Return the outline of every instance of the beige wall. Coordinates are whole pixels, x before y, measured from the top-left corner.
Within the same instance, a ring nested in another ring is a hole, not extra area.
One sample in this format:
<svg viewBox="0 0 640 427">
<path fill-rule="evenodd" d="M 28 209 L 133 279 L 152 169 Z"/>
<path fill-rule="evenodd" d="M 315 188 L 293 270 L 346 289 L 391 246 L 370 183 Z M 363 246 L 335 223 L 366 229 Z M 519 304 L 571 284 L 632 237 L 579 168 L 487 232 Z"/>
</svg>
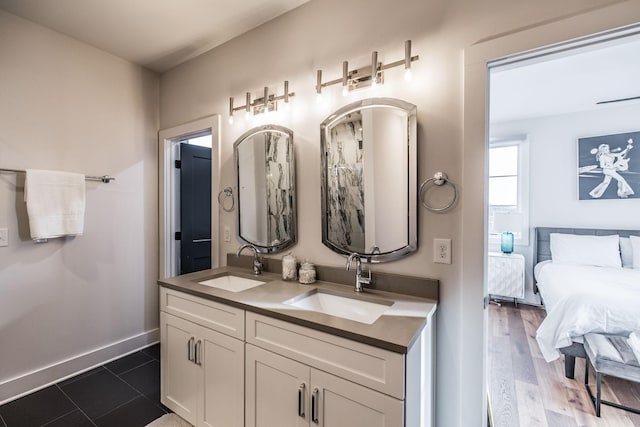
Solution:
<svg viewBox="0 0 640 427">
<path fill-rule="evenodd" d="M 161 80 L 160 127 L 166 128 L 214 113 L 227 113 L 229 95 L 241 100 L 246 90 L 258 94 L 265 85 L 281 91 L 281 81 L 288 79 L 295 94 L 292 111 L 269 120 L 293 129 L 298 173 L 299 239 L 293 253 L 321 264 L 343 265 L 344 259 L 321 245 L 320 218 L 319 124 L 332 111 L 355 99 L 376 96 L 396 97 L 418 105 L 419 181 L 427 178 L 442 169 L 461 187 L 461 203 L 452 211 L 441 216 L 419 208 L 419 252 L 400 261 L 375 266 L 373 271 L 386 271 L 441 279 L 438 331 L 437 426 L 464 426 L 481 424 L 481 349 L 483 142 L 483 59 L 486 52 L 507 54 L 580 35 L 580 31 L 561 30 L 533 39 L 527 31 L 502 50 L 490 41 L 481 44 L 465 75 L 463 51 L 478 41 L 492 39 L 500 44 L 511 33 L 589 11 L 595 32 L 621 23 L 596 7 L 617 1 L 601 0 L 538 1 L 406 0 L 391 2 L 387 0 L 313 0 L 302 7 L 165 74 Z M 112 184 L 88 183 L 85 236 L 38 246 L 29 241 L 20 175 L 0 174 L 0 228 L 10 228 L 10 247 L 0 250 L 0 401 L 96 362 L 122 353 L 153 337 L 157 322 L 157 131 L 158 91 L 156 76 L 125 61 L 0 11 L 0 167 L 61 169 L 91 174 L 112 174 L 119 179 Z M 404 40 L 413 39 L 414 52 L 422 57 L 414 66 L 414 83 L 404 83 L 400 70 L 387 72 L 385 85 L 376 92 L 353 93 L 345 100 L 336 86 L 325 89 L 326 104 L 317 105 L 314 98 L 315 70 L 322 67 L 328 80 L 340 76 L 342 59 L 357 67 L 369 63 L 371 50 L 378 50 L 383 63 L 402 58 Z M 232 142 L 252 125 L 238 117 L 233 127 L 222 121 L 222 186 L 234 185 Z M 453 265 L 430 263 L 433 237 L 453 238 Z M 235 214 L 222 211 L 220 228 L 235 228 Z M 221 256 L 236 249 L 239 242 L 221 243 Z M 475 81 L 472 110 L 464 86 Z"/>
<path fill-rule="evenodd" d="M 344 258 L 331 252 L 321 244 L 319 123 L 332 111 L 356 99 L 374 96 L 391 96 L 416 104 L 418 108 L 419 178 L 420 183 L 440 169 L 461 186 L 461 201 L 453 211 L 438 215 L 419 207 L 419 251 L 400 261 L 375 266 L 373 271 L 383 271 L 438 278 L 441 282 L 437 329 L 437 426 L 461 426 L 480 425 L 482 418 L 482 318 L 483 200 L 484 140 L 482 131 L 474 133 L 478 145 L 474 148 L 463 145 L 464 50 L 479 41 L 502 37 L 512 32 L 550 22 L 615 2 L 603 0 L 540 1 L 536 2 L 497 0 L 486 2 L 458 0 L 405 0 L 393 2 L 385 0 L 313 0 L 298 9 L 164 74 L 161 79 L 160 125 L 164 128 L 210 114 L 227 112 L 229 95 L 242 100 L 246 90 L 257 96 L 265 85 L 281 92 L 281 81 L 287 79 L 296 93 L 290 114 L 280 114 L 269 120 L 293 129 L 298 173 L 299 239 L 292 251 L 300 258 L 307 258 L 319 264 L 344 265 Z M 369 64 L 371 50 L 378 50 L 380 60 L 386 63 L 403 58 L 403 41 L 413 39 L 414 54 L 420 54 L 420 61 L 414 64 L 414 81 L 410 84 L 403 82 L 401 71 L 387 71 L 384 85 L 376 92 L 353 93 L 345 100 L 337 86 L 325 89 L 326 104 L 317 105 L 314 92 L 316 69 L 323 68 L 325 80 L 340 77 L 342 60 L 349 60 L 353 68 Z M 232 145 L 237 137 L 258 122 L 248 123 L 239 116 L 232 126 L 223 119 L 221 157 L 223 186 L 234 185 Z M 432 264 L 432 241 L 436 236 L 453 239 L 453 265 Z M 484 105 L 481 101 L 484 87 L 481 65 L 474 64 L 475 80 L 481 88 L 476 94 L 476 114 L 467 121 L 481 130 Z M 221 212 L 221 226 L 235 227 L 234 213 Z M 239 243 L 221 243 L 221 256 L 236 249 Z M 464 182 L 478 195 L 466 199 Z M 607 15 L 594 12 L 597 19 Z"/>
<path fill-rule="evenodd" d="M 158 76 L 104 52 L 4 12 L 0 10 L 0 167 L 19 169 L 29 168 L 63 170 L 93 175 L 111 174 L 118 179 L 110 184 L 88 181 L 84 236 L 69 240 L 54 239 L 45 244 L 31 243 L 23 196 L 24 174 L 0 173 L 0 228 L 10 228 L 10 247 L 0 247 L 0 402 L 25 391 L 140 346 L 152 339 L 158 326 L 157 287 L 157 181 Z"/>
</svg>

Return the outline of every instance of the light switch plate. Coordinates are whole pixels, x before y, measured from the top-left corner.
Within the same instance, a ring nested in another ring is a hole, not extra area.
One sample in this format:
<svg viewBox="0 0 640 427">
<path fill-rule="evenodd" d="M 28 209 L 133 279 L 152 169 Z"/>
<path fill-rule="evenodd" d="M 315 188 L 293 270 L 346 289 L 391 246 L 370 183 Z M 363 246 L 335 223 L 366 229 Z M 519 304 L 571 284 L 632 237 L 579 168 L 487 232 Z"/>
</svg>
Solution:
<svg viewBox="0 0 640 427">
<path fill-rule="evenodd" d="M 229 242 L 231 241 L 230 228 L 229 226 L 225 226 L 224 229 L 224 240 L 225 242 Z"/>
<path fill-rule="evenodd" d="M 8 229 L 6 228 L 0 228 L 0 247 L 5 247 L 9 246 L 8 231 Z"/>
<path fill-rule="evenodd" d="M 436 238 L 433 242 L 433 262 L 436 263 L 451 264 L 451 239 L 444 239 Z"/>
</svg>

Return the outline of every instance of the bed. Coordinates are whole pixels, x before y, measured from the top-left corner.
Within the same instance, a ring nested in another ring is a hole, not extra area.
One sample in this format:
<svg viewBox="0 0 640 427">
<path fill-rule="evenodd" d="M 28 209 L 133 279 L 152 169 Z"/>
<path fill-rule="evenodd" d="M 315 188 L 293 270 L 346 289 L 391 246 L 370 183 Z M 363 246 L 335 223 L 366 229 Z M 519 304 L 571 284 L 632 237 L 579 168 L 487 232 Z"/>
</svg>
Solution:
<svg viewBox="0 0 640 427">
<path fill-rule="evenodd" d="M 536 339 L 543 355 L 547 361 L 556 360 L 562 353 L 565 357 L 565 375 L 570 378 L 574 378 L 575 357 L 586 357 L 582 341 L 583 335 L 591 332 L 628 335 L 632 330 L 640 330 L 640 269 L 624 268 L 618 251 L 619 264 L 617 268 L 603 261 L 604 266 L 584 265 L 577 265 L 573 262 L 552 262 L 551 249 L 551 233 L 559 233 L 565 235 L 590 236 L 604 236 L 597 241 L 606 241 L 610 248 L 615 234 L 621 237 L 640 236 L 640 230 L 616 230 L 538 227 L 536 231 L 534 269 L 534 290 L 539 291 L 547 314 L 537 331 Z M 574 258 L 582 260 L 584 253 L 578 253 L 583 249 L 578 247 Z"/>
</svg>

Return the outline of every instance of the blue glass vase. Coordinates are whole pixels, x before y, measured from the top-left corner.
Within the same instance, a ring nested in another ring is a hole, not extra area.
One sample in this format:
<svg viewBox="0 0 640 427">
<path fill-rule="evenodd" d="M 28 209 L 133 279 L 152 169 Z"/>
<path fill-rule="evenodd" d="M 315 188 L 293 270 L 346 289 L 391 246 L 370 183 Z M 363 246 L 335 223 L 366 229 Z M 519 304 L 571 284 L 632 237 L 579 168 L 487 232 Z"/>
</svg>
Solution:
<svg viewBox="0 0 640 427">
<path fill-rule="evenodd" d="M 506 232 L 501 233 L 501 251 L 506 254 L 509 254 L 513 252 L 514 246 L 514 237 L 513 233 L 509 231 L 504 231 Z"/>
</svg>

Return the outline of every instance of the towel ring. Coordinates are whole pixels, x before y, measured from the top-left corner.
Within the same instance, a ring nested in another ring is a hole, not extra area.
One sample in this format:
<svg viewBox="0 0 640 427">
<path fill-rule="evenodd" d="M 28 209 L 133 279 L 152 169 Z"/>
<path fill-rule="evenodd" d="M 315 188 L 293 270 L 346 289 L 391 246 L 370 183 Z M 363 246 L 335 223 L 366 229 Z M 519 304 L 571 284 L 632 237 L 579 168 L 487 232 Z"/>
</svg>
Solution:
<svg viewBox="0 0 640 427">
<path fill-rule="evenodd" d="M 225 187 L 218 195 L 218 201 L 223 210 L 227 212 L 232 212 L 234 209 L 235 203 L 235 199 L 233 196 L 233 191 L 231 187 Z M 231 206 L 227 208 L 225 205 L 226 200 L 228 199 L 231 198 Z M 224 198 L 223 196 L 224 193 Z"/>
<path fill-rule="evenodd" d="M 421 184 L 419 191 L 419 197 L 422 204 L 425 208 L 433 212 L 441 213 L 449 209 L 456 203 L 458 195 L 456 186 L 448 179 L 447 175 L 443 172 L 436 172 L 433 177 L 428 179 Z M 428 204 L 424 198 L 423 193 L 430 184 L 440 187 L 449 184 L 453 190 L 453 196 L 451 201 L 446 205 L 442 207 L 434 207 Z"/>
</svg>

